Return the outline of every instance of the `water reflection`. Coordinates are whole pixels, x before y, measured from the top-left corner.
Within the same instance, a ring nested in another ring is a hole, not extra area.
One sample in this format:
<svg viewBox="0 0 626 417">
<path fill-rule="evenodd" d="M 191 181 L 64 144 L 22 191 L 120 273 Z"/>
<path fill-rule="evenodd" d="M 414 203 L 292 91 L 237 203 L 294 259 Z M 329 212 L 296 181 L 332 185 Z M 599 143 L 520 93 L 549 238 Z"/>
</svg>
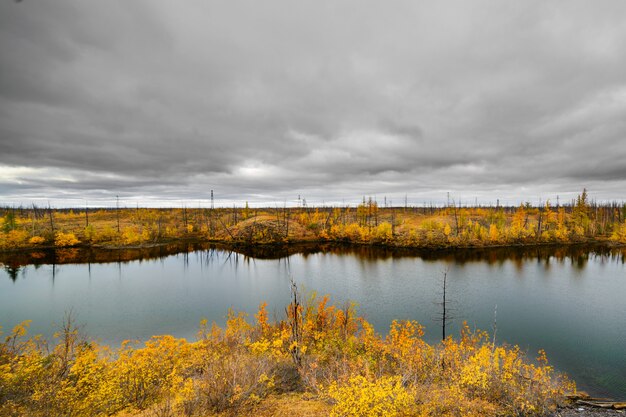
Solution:
<svg viewBox="0 0 626 417">
<path fill-rule="evenodd" d="M 13 281 L 15 282 L 17 280 L 18 274 L 20 270 L 20 266 L 10 265 L 5 265 L 4 268 L 7 273 L 8 277 Z"/>
<path fill-rule="evenodd" d="M 20 270 L 25 265 L 91 264 L 116 262 L 121 264 L 137 261 L 143 261 L 166 258 L 178 254 L 182 256 L 184 265 L 189 266 L 189 253 L 199 253 L 208 262 L 216 258 L 218 252 L 225 251 L 229 254 L 225 261 L 234 265 L 240 261 L 252 262 L 256 259 L 288 259 L 291 255 L 300 254 L 305 258 L 318 253 L 355 256 L 362 262 L 374 263 L 386 260 L 418 257 L 427 262 L 437 262 L 446 261 L 460 265 L 475 263 L 485 263 L 489 265 L 501 266 L 507 261 L 512 261 L 518 271 L 522 271 L 527 260 L 535 260 L 547 271 L 554 262 L 562 264 L 568 260 L 576 270 L 584 270 L 590 259 L 602 263 L 626 263 L 626 248 L 601 245 L 569 245 L 563 246 L 547 245 L 530 247 L 526 246 L 513 247 L 438 249 L 393 248 L 365 245 L 316 244 L 301 244 L 278 246 L 270 245 L 248 246 L 196 243 L 158 245 L 139 248 L 72 248 L 0 253 L 0 263 L 4 268 L 9 278 L 14 281 L 18 279 Z"/>
</svg>

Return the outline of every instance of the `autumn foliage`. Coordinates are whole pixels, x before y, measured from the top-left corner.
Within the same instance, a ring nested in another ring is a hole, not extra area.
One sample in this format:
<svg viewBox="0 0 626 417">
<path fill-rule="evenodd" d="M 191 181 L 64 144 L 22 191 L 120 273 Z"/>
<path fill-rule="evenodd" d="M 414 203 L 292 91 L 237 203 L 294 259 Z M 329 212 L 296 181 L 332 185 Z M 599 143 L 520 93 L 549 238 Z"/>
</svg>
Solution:
<svg viewBox="0 0 626 417">
<path fill-rule="evenodd" d="M 28 321 L 15 327 L 0 344 L 0 416 L 131 416 L 281 415 L 281 409 L 289 408 L 289 415 L 317 415 L 348 416 L 488 416 L 542 415 L 556 406 L 566 393 L 575 389 L 572 383 L 555 372 L 541 351 L 537 360 L 528 360 L 519 348 L 494 345 L 486 333 L 464 326 L 458 338 L 449 337 L 439 345 L 429 345 L 422 339 L 424 327 L 413 321 L 394 321 L 386 337 L 377 334 L 369 323 L 357 315 L 353 305 L 339 307 L 329 304 L 329 297 L 311 297 L 301 304 L 299 300 L 286 308 L 287 316 L 276 322 L 269 322 L 265 304 L 261 304 L 253 322 L 245 314 L 229 311 L 224 329 L 202 321 L 196 342 L 167 336 L 156 336 L 143 344 L 125 342 L 116 350 L 85 340 L 67 318 L 53 345 L 39 337 L 27 338 Z"/>
<path fill-rule="evenodd" d="M 183 240 L 207 241 L 254 245 L 312 241 L 345 242 L 360 244 L 409 247 L 466 247 L 550 243 L 570 243 L 594 241 L 613 241 L 621 244 L 626 243 L 626 205 L 610 204 L 600 205 L 591 201 L 584 190 L 576 199 L 565 205 L 546 203 L 534 207 L 527 203 L 514 207 L 470 207 L 451 204 L 441 207 L 381 207 L 371 198 L 354 207 L 323 207 L 259 208 L 241 207 L 206 209 L 171 208 L 167 209 L 135 208 L 77 210 L 25 209 L 6 208 L 0 211 L 0 250 L 47 246 L 65 247 L 79 245 L 117 247 L 131 247 Z"/>
</svg>

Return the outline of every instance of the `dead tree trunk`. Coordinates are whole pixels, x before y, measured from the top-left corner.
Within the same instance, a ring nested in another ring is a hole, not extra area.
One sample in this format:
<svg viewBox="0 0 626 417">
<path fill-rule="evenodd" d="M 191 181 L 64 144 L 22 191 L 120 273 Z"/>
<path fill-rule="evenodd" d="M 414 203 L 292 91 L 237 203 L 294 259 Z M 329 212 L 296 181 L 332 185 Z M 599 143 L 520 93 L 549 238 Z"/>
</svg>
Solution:
<svg viewBox="0 0 626 417">
<path fill-rule="evenodd" d="M 49 205 L 48 210 L 50 223 L 51 231 L 51 232 L 54 237 L 55 232 L 52 209 L 49 203 Z"/>
</svg>

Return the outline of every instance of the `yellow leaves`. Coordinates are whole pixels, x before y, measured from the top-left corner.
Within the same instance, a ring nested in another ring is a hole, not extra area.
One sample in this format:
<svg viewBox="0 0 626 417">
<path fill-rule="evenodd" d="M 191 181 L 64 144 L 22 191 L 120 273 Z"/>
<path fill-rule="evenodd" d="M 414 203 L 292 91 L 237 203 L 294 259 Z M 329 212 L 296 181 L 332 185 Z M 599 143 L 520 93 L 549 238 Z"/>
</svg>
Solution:
<svg viewBox="0 0 626 417">
<path fill-rule="evenodd" d="M 80 347 L 70 368 L 68 378 L 63 380 L 59 386 L 59 390 L 56 394 L 57 400 L 67 412 L 74 415 L 85 416 L 95 414 L 98 409 L 105 408 L 109 392 L 103 388 L 103 383 L 107 378 L 107 360 L 105 356 L 100 356 L 101 353 L 96 346 L 89 345 L 85 345 Z"/>
<path fill-rule="evenodd" d="M 509 232 L 512 239 L 515 240 L 522 239 L 528 237 L 531 233 L 527 227 L 528 225 L 529 215 L 524 205 L 520 204 L 514 215 L 512 219 L 510 230 Z"/>
<path fill-rule="evenodd" d="M 265 339 L 261 339 L 261 340 L 251 343 L 248 346 L 251 352 L 256 355 L 261 355 L 269 351 L 272 346 L 272 344 L 269 340 Z"/>
<path fill-rule="evenodd" d="M 326 240 L 330 239 L 330 235 L 328 231 L 324 230 L 321 230 L 318 235 L 320 239 Z"/>
<path fill-rule="evenodd" d="M 500 233 L 496 224 L 492 223 L 489 228 L 489 239 L 490 241 L 495 243 L 499 241 L 500 237 Z"/>
<path fill-rule="evenodd" d="M 2 245 L 8 248 L 13 248 L 17 247 L 22 246 L 27 242 L 28 237 L 28 233 L 24 230 L 15 229 L 9 231 L 6 233 L 0 233 L 2 236 L 4 241 Z"/>
<path fill-rule="evenodd" d="M 12 329 L 12 333 L 11 336 L 7 337 L 7 341 L 11 339 L 19 338 L 25 336 L 27 333 L 29 328 L 32 321 L 33 320 L 26 320 L 17 325 Z"/>
<path fill-rule="evenodd" d="M 202 319 L 200 322 L 200 328 L 197 333 L 197 337 L 199 340 L 215 342 L 221 340 L 223 332 L 221 328 L 213 321 L 209 328 L 207 319 Z"/>
<path fill-rule="evenodd" d="M 188 238 L 192 235 L 225 241 L 249 240 L 253 243 L 269 241 L 322 239 L 401 246 L 476 246 L 517 243 L 564 242 L 611 238 L 618 242 L 626 243 L 626 233 L 623 229 L 623 208 L 599 205 L 592 210 L 585 192 L 578 198 L 575 206 L 552 208 L 548 202 L 544 207 L 520 206 L 515 212 L 501 207 L 484 208 L 433 208 L 426 210 L 401 210 L 378 207 L 374 200 L 365 200 L 357 207 L 333 208 L 252 209 L 248 208 L 218 209 L 151 209 L 89 210 L 88 227 L 83 227 L 84 212 L 52 211 L 54 229 L 72 233 L 82 242 L 93 244 L 101 243 L 132 246 L 148 242 Z M 0 217 L 0 249 L 41 245 L 37 240 L 30 242 L 31 238 L 43 236 L 48 241 L 53 241 L 52 229 L 47 216 L 42 217 L 29 210 L 19 210 Z M 256 225 L 250 229 L 252 216 Z"/>
<path fill-rule="evenodd" d="M 394 321 L 386 337 L 381 337 L 367 321 L 355 315 L 352 306 L 340 308 L 331 305 L 328 297 L 310 298 L 302 318 L 302 337 L 296 340 L 291 337 L 291 330 L 285 321 L 270 324 L 267 320 L 264 303 L 260 305 L 255 326 L 247 323 L 245 314 L 229 311 L 225 330 L 202 321 L 197 343 L 168 336 L 154 337 L 142 345 L 125 342 L 115 353 L 91 343 L 76 344 L 67 355 L 61 343 L 50 351 L 33 339 L 25 339 L 28 323 L 17 326 L 0 346 L 0 393 L 11 396 L 13 403 L 0 405 L 0 415 L 7 410 L 28 416 L 58 415 L 87 416 L 110 415 L 120 412 L 145 409 L 144 413 L 169 410 L 167 415 L 205 415 L 217 412 L 246 413 L 264 401 L 271 393 L 298 390 L 307 390 L 335 402 L 332 412 L 334 416 L 365 416 L 394 415 L 453 416 L 539 415 L 552 407 L 565 391 L 574 389 L 569 381 L 560 379 L 547 363 L 545 352 L 540 352 L 536 364 L 526 361 L 518 348 L 493 346 L 486 332 L 473 331 L 464 323 L 459 339 L 449 337 L 439 345 L 431 346 L 422 341 L 424 330 L 416 321 Z M 296 368 L 289 353 L 297 348 L 303 362 Z"/>
<path fill-rule="evenodd" d="M 359 227 L 359 240 L 363 242 L 369 242 L 371 238 L 371 231 L 366 227 Z"/>
<path fill-rule="evenodd" d="M 364 377 L 359 375 L 350 378 L 347 384 L 340 384 L 333 382 L 328 389 L 328 396 L 337 402 L 330 413 L 331 417 L 341 417 L 345 416 L 360 417 L 367 417 L 384 416 L 393 417 L 401 415 L 409 411 L 414 402 L 413 397 L 403 386 L 400 377 L 383 377 L 370 382 Z"/>
<path fill-rule="evenodd" d="M 421 338 L 424 334 L 423 327 L 418 322 L 409 320 L 399 322 L 394 320 L 391 325 L 389 333 L 387 337 L 387 344 L 392 355 L 399 357 L 405 357 L 410 353 L 414 353 L 415 350 L 421 348 L 423 342 Z"/>
<path fill-rule="evenodd" d="M 111 362 L 107 370 L 107 377 L 104 385 L 109 393 L 111 402 L 117 407 L 122 408 L 128 404 L 132 404 L 138 408 L 143 409 L 177 388 L 183 382 L 178 376 L 182 372 L 183 364 L 188 361 L 191 350 L 188 343 L 183 339 L 177 339 L 171 336 L 160 336 L 151 338 L 142 349 L 135 348 L 129 343 L 124 343 L 116 360 Z"/>
<path fill-rule="evenodd" d="M 565 242 L 569 240 L 570 231 L 568 229 L 564 224 L 559 224 L 556 229 L 554 235 L 557 240 L 563 242 Z"/>
<path fill-rule="evenodd" d="M 273 376 L 269 377 L 266 373 L 262 373 L 259 377 L 257 381 L 260 384 L 264 385 L 266 389 L 271 389 L 275 387 L 275 377 Z"/>
<path fill-rule="evenodd" d="M 298 355 L 303 355 L 307 350 L 307 346 L 300 342 L 296 341 L 292 341 L 289 345 L 287 350 L 291 353 L 296 352 L 298 352 Z"/>
<path fill-rule="evenodd" d="M 496 355 L 492 356 L 492 353 L 488 346 L 482 346 L 479 350 L 467 360 L 461 369 L 460 378 L 460 383 L 464 386 L 471 388 L 483 390 L 487 388 L 488 381 L 491 373 L 496 371 L 498 366 L 497 363 Z"/>
<path fill-rule="evenodd" d="M 279 349 L 283 347 L 284 343 L 289 339 L 289 333 L 287 329 L 282 329 L 280 332 L 280 336 L 275 339 L 272 343 L 272 347 L 275 349 Z"/>
<path fill-rule="evenodd" d="M 375 241 L 382 243 L 389 243 L 393 240 L 392 226 L 389 222 L 382 222 L 376 227 L 375 234 Z"/>
<path fill-rule="evenodd" d="M 259 306 L 258 312 L 255 316 L 256 320 L 257 320 L 257 324 L 260 328 L 263 335 L 265 335 L 269 332 L 270 328 L 268 321 L 268 317 L 266 308 L 268 303 L 262 302 Z"/>
<path fill-rule="evenodd" d="M 555 405 L 568 385 L 567 381 L 561 382 L 556 381 L 552 376 L 553 370 L 547 364 L 545 352 L 540 351 L 537 365 L 525 362 L 522 357 L 518 347 L 510 348 L 498 347 L 492 348 L 487 344 L 483 344 L 466 360 L 462 362 L 460 376 L 458 382 L 469 398 L 480 398 L 494 403 L 498 403 L 512 413 L 517 410 L 525 415 L 543 414 L 545 410 Z"/>
<path fill-rule="evenodd" d="M 235 313 L 232 308 L 228 310 L 228 312 L 225 333 L 226 340 L 231 343 L 243 342 L 248 340 L 252 327 L 246 320 L 248 314 L 244 312 Z"/>
<path fill-rule="evenodd" d="M 140 243 L 142 239 L 141 235 L 136 227 L 126 227 L 122 229 L 122 236 L 121 234 L 122 243 L 126 245 L 134 245 Z"/>
<path fill-rule="evenodd" d="M 611 240 L 612 240 L 619 243 L 626 243 L 626 223 L 622 223 L 624 224 L 618 225 L 616 226 L 611 236 Z"/>
<path fill-rule="evenodd" d="M 29 243 L 32 245 L 39 245 L 45 243 L 45 238 L 44 238 L 40 236 L 34 236 L 29 239 Z"/>
<path fill-rule="evenodd" d="M 351 223 L 345 227 L 344 230 L 344 234 L 347 239 L 354 241 L 358 241 L 361 237 L 361 232 L 360 234 L 361 227 L 356 223 Z"/>
<path fill-rule="evenodd" d="M 65 247 L 74 246 L 80 243 L 76 236 L 72 233 L 57 232 L 55 236 L 55 246 L 60 247 Z"/>
</svg>

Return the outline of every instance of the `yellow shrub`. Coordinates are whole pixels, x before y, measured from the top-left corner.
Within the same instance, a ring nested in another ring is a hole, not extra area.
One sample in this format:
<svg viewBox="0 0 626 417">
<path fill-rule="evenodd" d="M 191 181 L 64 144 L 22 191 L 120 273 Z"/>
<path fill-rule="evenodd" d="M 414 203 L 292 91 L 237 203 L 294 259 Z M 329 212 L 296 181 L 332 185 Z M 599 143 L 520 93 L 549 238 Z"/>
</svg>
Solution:
<svg viewBox="0 0 626 417">
<path fill-rule="evenodd" d="M 93 225 L 89 225 L 84 228 L 83 234 L 85 241 L 89 242 L 93 242 L 94 241 L 96 236 L 95 229 Z"/>
<path fill-rule="evenodd" d="M 57 232 L 56 236 L 55 237 L 55 246 L 61 247 L 65 247 L 77 245 L 79 241 L 73 233 L 69 233 Z"/>
<path fill-rule="evenodd" d="M 127 227 L 122 230 L 122 242 L 126 245 L 130 245 L 137 244 L 141 242 L 141 236 L 135 227 Z"/>
<path fill-rule="evenodd" d="M 117 230 L 110 226 L 105 226 L 102 230 L 96 233 L 93 238 L 93 241 L 98 242 L 112 242 L 117 240 L 119 236 Z"/>
<path fill-rule="evenodd" d="M 341 239 L 344 237 L 344 233 L 343 226 L 340 224 L 333 224 L 328 232 L 328 235 L 330 239 Z"/>
<path fill-rule="evenodd" d="M 334 417 L 350 416 L 357 417 L 368 417 L 385 416 L 392 417 L 404 414 L 409 410 L 414 401 L 413 396 L 403 387 L 400 377 L 384 377 L 371 382 L 362 376 L 354 376 L 344 385 L 340 385 L 335 382 L 331 384 L 328 390 L 328 395 L 336 401 L 330 415 Z"/>
<path fill-rule="evenodd" d="M 351 223 L 344 228 L 345 237 L 352 241 L 358 241 L 360 238 L 360 226 L 356 223 Z"/>
<path fill-rule="evenodd" d="M 142 232 L 141 235 L 141 240 L 145 242 L 153 240 L 152 239 L 152 233 L 150 228 L 149 227 L 145 227 Z"/>
<path fill-rule="evenodd" d="M 9 248 L 21 246 L 25 244 L 28 238 L 28 234 L 26 231 L 22 230 L 15 229 L 10 231 L 4 235 L 5 239 L 4 245 Z"/>
<path fill-rule="evenodd" d="M 423 328 L 415 321 L 393 322 L 387 337 L 380 337 L 366 320 L 355 316 L 352 305 L 340 308 L 328 304 L 329 297 L 311 298 L 296 317 L 274 323 L 269 322 L 265 303 L 260 305 L 255 324 L 247 323 L 245 314 L 229 311 L 225 330 L 202 323 L 197 343 L 166 336 L 153 337 L 141 347 L 125 343 L 115 352 L 88 342 L 81 342 L 76 331 L 64 332 L 54 348 L 37 338 L 25 340 L 28 322 L 16 326 L 8 336 L 0 340 L 0 398 L 0 415 L 39 417 L 51 415 L 91 416 L 104 415 L 141 415 L 178 416 L 211 415 L 222 412 L 226 415 L 255 415 L 256 409 L 270 394 L 309 390 L 335 401 L 330 416 L 502 416 L 514 415 L 535 416 L 546 415 L 563 395 L 576 388 L 554 373 L 542 352 L 535 363 L 528 362 L 517 348 L 493 346 L 487 332 L 472 331 L 464 323 L 459 340 L 449 337 L 439 345 L 430 346 L 422 340 Z M 292 354 L 295 344 L 299 347 L 301 363 L 295 364 Z M 294 337 L 292 323 L 298 323 L 299 337 Z"/>
<path fill-rule="evenodd" d="M 438 231 L 443 229 L 445 227 L 439 221 L 435 220 L 427 219 L 428 220 L 424 220 L 420 225 L 421 230 L 431 231 Z"/>
<path fill-rule="evenodd" d="M 489 228 L 489 238 L 491 242 L 498 242 L 500 238 L 500 233 L 496 225 L 497 224 L 492 223 Z"/>
<path fill-rule="evenodd" d="M 626 243 L 626 223 L 616 227 L 611 237 L 611 240 L 621 243 Z"/>
<path fill-rule="evenodd" d="M 44 238 L 40 236 L 34 236 L 29 239 L 29 243 L 33 245 L 43 244 L 45 242 L 45 238 Z"/>
<path fill-rule="evenodd" d="M 369 229 L 368 227 L 360 227 L 359 230 L 359 237 L 361 241 L 365 242 L 369 242 L 372 236 L 372 234 Z"/>
<path fill-rule="evenodd" d="M 380 242 L 387 243 L 391 242 L 393 238 L 392 229 L 392 225 L 387 222 L 382 222 L 376 227 L 375 232 L 375 236 L 376 240 Z"/>
</svg>

